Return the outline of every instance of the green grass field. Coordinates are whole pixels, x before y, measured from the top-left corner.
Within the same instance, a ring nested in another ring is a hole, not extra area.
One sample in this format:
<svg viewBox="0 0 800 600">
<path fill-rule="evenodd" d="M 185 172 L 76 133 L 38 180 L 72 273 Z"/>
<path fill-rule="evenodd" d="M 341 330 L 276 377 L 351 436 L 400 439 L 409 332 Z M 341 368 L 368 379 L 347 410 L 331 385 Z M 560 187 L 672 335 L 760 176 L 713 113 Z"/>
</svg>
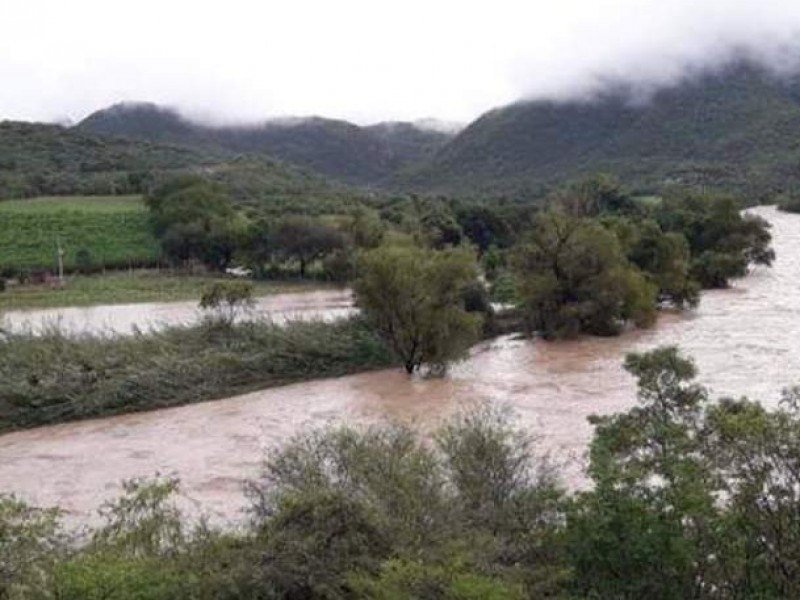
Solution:
<svg viewBox="0 0 800 600">
<path fill-rule="evenodd" d="M 43 197 L 30 199 L 0 201 L 0 268 L 33 269 L 54 269 L 56 264 L 56 249 L 59 242 L 64 252 L 64 262 L 67 269 L 75 269 L 78 251 L 87 250 L 94 266 L 112 268 L 152 265 L 158 261 L 159 247 L 147 224 L 147 212 L 140 196 L 121 196 L 99 197 Z"/>
<path fill-rule="evenodd" d="M 205 275 L 192 275 L 167 271 L 136 270 L 112 272 L 102 275 L 69 275 L 65 287 L 60 288 L 43 285 L 10 285 L 5 292 L 0 293 L 0 310 L 27 309 L 146 302 L 162 302 L 199 300 L 205 288 L 215 282 L 230 280 L 219 276 Z M 311 291 L 331 287 L 318 282 L 252 281 L 255 297 L 279 293 Z"/>
</svg>

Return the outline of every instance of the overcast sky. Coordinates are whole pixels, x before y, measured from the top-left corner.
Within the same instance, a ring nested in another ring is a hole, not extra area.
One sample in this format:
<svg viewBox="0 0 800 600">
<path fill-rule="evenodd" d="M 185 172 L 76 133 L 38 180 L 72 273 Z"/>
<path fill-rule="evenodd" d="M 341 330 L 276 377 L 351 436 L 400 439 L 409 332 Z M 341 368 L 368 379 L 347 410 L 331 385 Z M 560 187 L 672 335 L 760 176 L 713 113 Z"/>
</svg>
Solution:
<svg viewBox="0 0 800 600">
<path fill-rule="evenodd" d="M 484 0 L 225 0 L 0 0 L 0 119 L 50 120 L 79 119 L 92 111 L 123 100 L 152 101 L 220 120 L 250 121 L 276 116 L 317 114 L 363 122 L 430 117 L 466 122 L 488 109 L 523 97 L 560 96 L 582 93 L 608 77 L 662 83 L 678 78 L 686 65 L 717 65 L 734 46 L 769 56 L 772 62 L 792 60 L 792 48 L 800 57 L 800 3 L 796 0 Z"/>
</svg>

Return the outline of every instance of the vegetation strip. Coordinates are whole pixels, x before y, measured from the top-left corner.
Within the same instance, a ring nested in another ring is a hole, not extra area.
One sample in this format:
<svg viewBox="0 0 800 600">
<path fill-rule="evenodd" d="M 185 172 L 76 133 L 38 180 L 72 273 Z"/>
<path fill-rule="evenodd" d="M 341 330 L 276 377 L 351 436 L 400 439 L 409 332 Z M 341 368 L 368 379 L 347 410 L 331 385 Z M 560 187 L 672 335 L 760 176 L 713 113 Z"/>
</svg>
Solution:
<svg viewBox="0 0 800 600">
<path fill-rule="evenodd" d="M 265 322 L 251 322 L 234 325 L 210 320 L 191 328 L 177 328 L 129 337 L 94 337 L 70 338 L 55 330 L 40 336 L 10 334 L 0 338 L 0 433 L 54 423 L 169 407 L 206 400 L 219 399 L 252 390 L 318 378 L 339 376 L 398 364 L 389 349 L 362 320 L 356 318 L 329 323 L 315 322 L 297 322 L 279 326 Z"/>
</svg>

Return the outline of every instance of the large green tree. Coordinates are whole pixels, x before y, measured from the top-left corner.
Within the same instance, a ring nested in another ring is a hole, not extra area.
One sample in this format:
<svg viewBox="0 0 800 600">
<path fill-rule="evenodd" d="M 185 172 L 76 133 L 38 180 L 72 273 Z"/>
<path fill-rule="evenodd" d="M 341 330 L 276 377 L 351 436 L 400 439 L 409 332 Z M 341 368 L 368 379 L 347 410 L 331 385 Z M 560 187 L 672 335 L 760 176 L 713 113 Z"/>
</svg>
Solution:
<svg viewBox="0 0 800 600">
<path fill-rule="evenodd" d="M 625 322 L 630 321 L 641 327 L 650 325 L 655 317 L 657 287 L 646 280 L 640 271 L 628 262 L 615 235 L 597 222 L 589 219 L 573 217 L 557 211 L 547 211 L 538 217 L 527 239 L 516 248 L 511 258 L 512 268 L 518 280 L 519 291 L 529 328 L 548 338 L 571 337 L 583 332 L 600 335 L 616 334 Z"/>
<path fill-rule="evenodd" d="M 477 278 L 477 265 L 474 255 L 464 248 L 439 251 L 408 247 L 383 247 L 364 254 L 359 262 L 357 279 L 354 286 L 358 306 L 400 357 L 408 374 L 427 364 L 439 369 L 451 361 L 462 357 L 478 337 L 480 330 L 480 316 L 466 312 L 462 291 Z"/>
<path fill-rule="evenodd" d="M 591 445 L 589 473 L 594 483 L 594 489 L 578 497 L 571 512 L 569 526 L 577 589 L 581 597 L 682 599 L 708 597 L 704 586 L 713 585 L 714 576 L 718 518 L 715 492 L 719 490 L 709 458 L 704 452 L 702 432 L 707 395 L 705 389 L 693 382 L 696 372 L 693 363 L 680 355 L 675 348 L 662 348 L 649 353 L 630 355 L 626 361 L 626 369 L 638 378 L 639 404 L 625 413 L 593 418 L 597 428 Z"/>
<path fill-rule="evenodd" d="M 726 287 L 731 279 L 745 275 L 750 265 L 770 265 L 776 256 L 772 249 L 768 223 L 761 217 L 741 213 L 741 204 L 733 197 L 708 193 L 700 194 L 682 191 L 668 195 L 655 212 L 656 218 L 664 231 L 682 233 L 687 239 L 692 255 L 692 276 L 707 288 Z"/>
<path fill-rule="evenodd" d="M 165 253 L 171 258 L 182 261 L 197 260 L 215 269 L 223 270 L 229 266 L 246 230 L 246 222 L 235 210 L 227 193 L 224 189 L 201 178 L 192 176 L 185 176 L 168 181 L 146 199 L 154 229 Z"/>
</svg>

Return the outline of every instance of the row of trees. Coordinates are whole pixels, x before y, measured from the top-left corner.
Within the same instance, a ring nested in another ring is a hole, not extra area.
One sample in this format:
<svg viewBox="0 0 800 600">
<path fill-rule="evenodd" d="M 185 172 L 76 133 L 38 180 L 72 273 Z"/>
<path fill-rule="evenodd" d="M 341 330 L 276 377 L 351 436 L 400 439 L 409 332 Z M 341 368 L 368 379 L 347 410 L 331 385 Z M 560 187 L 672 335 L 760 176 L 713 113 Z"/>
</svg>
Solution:
<svg viewBox="0 0 800 600">
<path fill-rule="evenodd" d="M 147 197 L 146 202 L 151 214 L 151 223 L 166 255 L 179 263 L 200 262 L 213 269 L 223 271 L 231 266 L 234 260 L 251 268 L 257 274 L 266 275 L 271 267 L 295 267 L 300 277 L 307 277 L 309 265 L 327 259 L 324 272 L 329 278 L 344 280 L 352 277 L 355 249 L 375 247 L 381 243 L 385 229 L 379 218 L 367 209 L 358 210 L 338 226 L 308 217 L 291 216 L 269 221 L 262 219 L 249 219 L 236 209 L 224 187 L 197 176 L 181 176 L 165 183 Z"/>
<path fill-rule="evenodd" d="M 774 257 L 768 225 L 763 219 L 743 214 L 733 198 L 681 191 L 649 203 L 633 198 L 614 180 L 600 175 L 566 188 L 549 198 L 546 207 L 534 212 L 500 204 L 452 206 L 443 200 L 414 200 L 389 205 L 395 212 L 402 208 L 401 218 L 387 236 L 388 225 L 376 212 L 364 208 L 333 223 L 292 216 L 275 221 L 249 220 L 236 211 L 222 188 L 196 177 L 185 177 L 167 183 L 148 198 L 154 226 L 166 252 L 179 260 L 197 260 L 224 271 L 235 257 L 261 276 L 293 264 L 303 278 L 311 265 L 320 263 L 327 278 L 352 282 L 360 308 L 398 354 L 409 373 L 426 363 L 437 369 L 463 355 L 481 332 L 481 318 L 492 313 L 480 278 L 483 274 L 496 298 L 515 304 L 528 331 L 550 338 L 617 334 L 628 324 L 646 328 L 655 321 L 658 306 L 665 303 L 680 308 L 697 304 L 701 288 L 726 286 L 731 278 L 743 276 L 751 264 L 770 264 Z M 477 310 L 467 310 L 470 292 L 478 303 Z"/>
<path fill-rule="evenodd" d="M 774 258 L 768 224 L 762 218 L 741 213 L 739 203 L 731 197 L 676 191 L 650 204 L 632 198 L 614 181 L 606 177 L 597 177 L 573 186 L 553 197 L 549 208 L 534 217 L 532 226 L 506 255 L 507 266 L 516 282 L 518 300 L 524 308 L 529 328 L 550 338 L 571 337 L 581 333 L 601 335 L 615 334 L 627 323 L 645 327 L 653 323 L 657 306 L 663 302 L 679 308 L 697 305 L 701 288 L 727 287 L 731 279 L 745 275 L 750 265 L 770 265 Z"/>
<path fill-rule="evenodd" d="M 525 598 L 599 599 L 783 599 L 800 597 L 800 392 L 788 391 L 780 408 L 771 411 L 748 399 L 710 401 L 708 391 L 694 381 L 695 365 L 672 347 L 627 357 L 626 368 L 639 381 L 638 403 L 627 412 L 596 418 L 587 471 L 593 485 L 586 491 L 570 492 L 561 485 L 557 468 L 539 452 L 532 433 L 514 428 L 505 413 L 486 408 L 462 414 L 426 439 L 402 426 L 362 429 L 334 428 L 303 434 L 267 459 L 259 477 L 248 484 L 252 520 L 247 528 L 231 533 L 191 524 L 174 506 L 177 481 L 128 482 L 124 498 L 103 507 L 104 524 L 84 543 L 64 537 L 55 512 L 31 509 L 13 498 L 0 497 L 0 597 L 12 599 L 113 600 L 241 599 L 372 600 L 521 600 Z"/>
</svg>

